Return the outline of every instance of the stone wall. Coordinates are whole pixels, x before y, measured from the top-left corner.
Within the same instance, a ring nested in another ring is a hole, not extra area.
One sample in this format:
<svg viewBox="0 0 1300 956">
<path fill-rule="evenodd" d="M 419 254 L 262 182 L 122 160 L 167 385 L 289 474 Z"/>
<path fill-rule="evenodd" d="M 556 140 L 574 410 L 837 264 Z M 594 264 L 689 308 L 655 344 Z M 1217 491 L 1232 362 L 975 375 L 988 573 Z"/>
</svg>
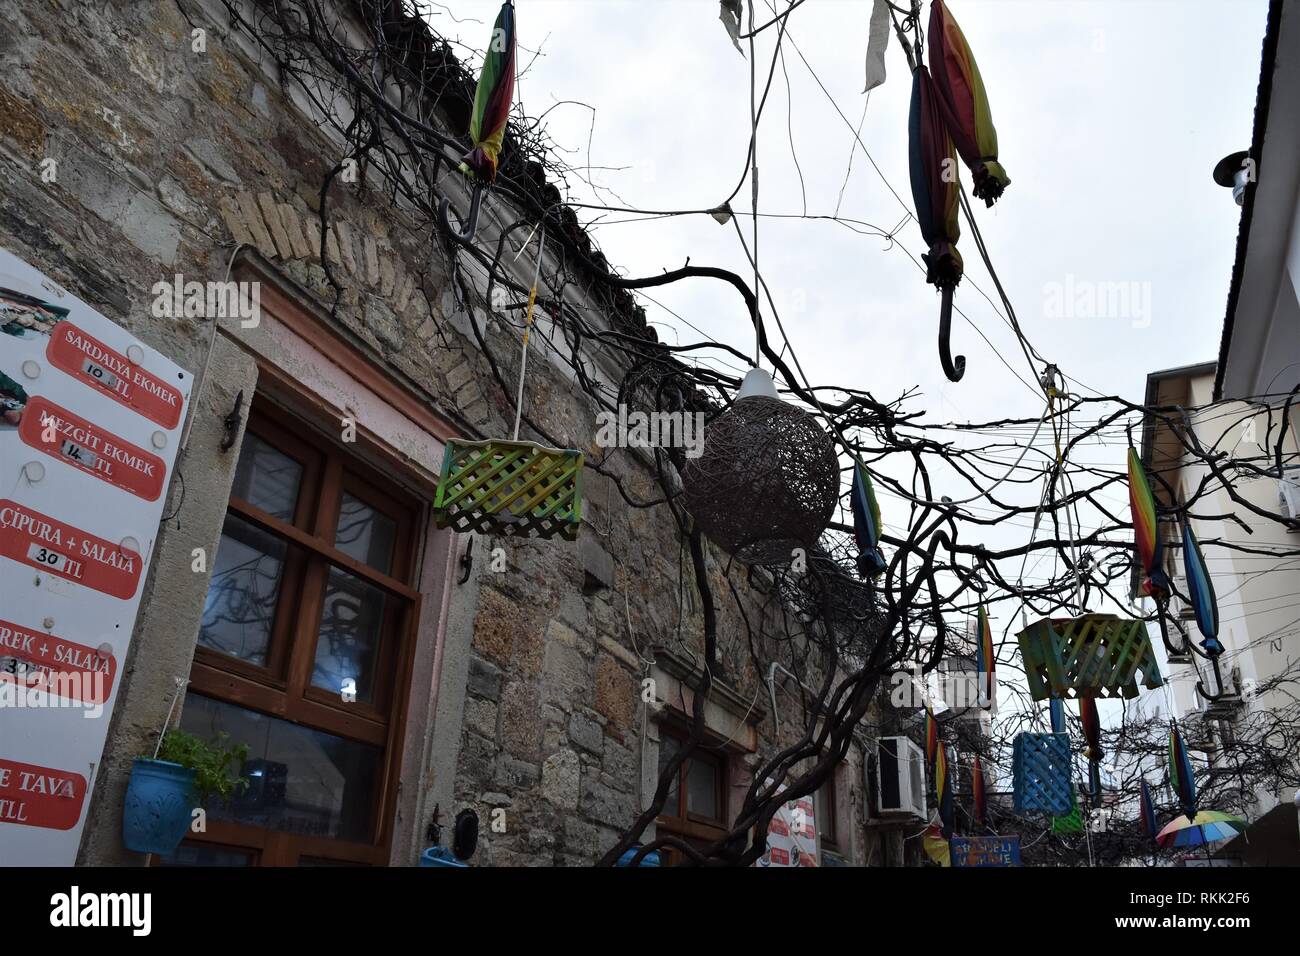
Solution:
<svg viewBox="0 0 1300 956">
<path fill-rule="evenodd" d="M 471 332 L 476 323 L 509 377 L 516 367 L 517 334 L 486 307 L 472 269 L 456 289 L 447 253 L 371 186 L 335 183 L 329 198 L 329 229 L 320 236 L 320 184 L 341 148 L 311 124 L 265 68 L 252 62 L 215 2 L 185 4 L 197 26 L 206 28 L 206 50 L 194 52 L 190 25 L 172 0 L 0 2 L 0 243 L 186 368 L 203 366 L 210 334 L 203 318 L 155 319 L 150 312 L 153 284 L 173 278 L 221 280 L 236 250 L 250 248 L 318 301 L 361 352 L 383 363 L 394 379 L 472 435 L 508 436 L 514 397 L 493 378 Z M 410 728 L 433 742 L 425 761 L 420 821 L 439 803 L 444 823 L 462 806 L 477 807 L 483 821 L 479 864 L 585 864 L 599 857 L 647 800 L 657 753 L 658 725 L 675 703 L 641 699 L 656 646 L 698 656 L 703 622 L 687 556 L 665 507 L 628 508 L 606 477 L 586 471 L 584 527 L 576 543 L 479 539 L 469 583 L 452 587 L 450 619 L 461 623 L 467 645 L 438 688 L 437 725 Z M 213 447 L 234 386 L 254 388 L 252 363 L 223 341 L 217 363 L 229 373 L 197 411 L 195 438 L 178 468 L 192 483 L 176 521 L 161 530 L 153 577 L 146 591 L 81 855 L 84 862 L 130 862 L 116 843 L 116 819 L 129 763 L 160 724 L 168 701 L 163 687 L 190 665 L 206 581 L 189 571 L 189 548 L 216 545 L 234 462 Z M 723 575 L 725 556 L 710 552 L 724 679 L 739 701 L 748 702 L 749 760 L 773 746 L 764 679 L 751 662 L 746 627 Z M 528 411 L 550 433 L 603 462 L 609 452 L 594 445 L 596 408 L 554 364 L 534 359 L 529 366 Z M 661 494 L 642 459 L 617 451 L 606 462 L 630 495 L 647 501 Z M 843 771 L 856 819 L 861 813 L 861 769 Z M 337 307 L 325 265 L 342 288 Z M 755 599 L 750 622 L 765 615 Z"/>
</svg>

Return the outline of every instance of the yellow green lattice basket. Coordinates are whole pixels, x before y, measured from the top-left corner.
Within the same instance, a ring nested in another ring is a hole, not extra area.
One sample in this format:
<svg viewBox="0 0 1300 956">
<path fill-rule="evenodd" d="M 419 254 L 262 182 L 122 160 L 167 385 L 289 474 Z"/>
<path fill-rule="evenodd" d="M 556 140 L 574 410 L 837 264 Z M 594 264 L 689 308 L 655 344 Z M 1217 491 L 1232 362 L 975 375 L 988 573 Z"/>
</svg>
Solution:
<svg viewBox="0 0 1300 956">
<path fill-rule="evenodd" d="M 575 540 L 581 521 L 581 478 L 584 456 L 580 451 L 552 449 L 532 442 L 497 440 L 475 441 L 452 440 L 447 444 L 434 506 L 435 522 L 439 528 L 522 537 L 531 536 L 547 538 L 558 534 L 568 540 Z"/>
<path fill-rule="evenodd" d="M 1041 619 L 1017 634 L 1032 700 L 1110 697 L 1135 698 L 1138 694 L 1138 676 L 1140 672 L 1144 686 L 1152 690 L 1164 683 L 1143 621 L 1106 614 L 1087 614 L 1074 618 L 1057 620 Z"/>
</svg>

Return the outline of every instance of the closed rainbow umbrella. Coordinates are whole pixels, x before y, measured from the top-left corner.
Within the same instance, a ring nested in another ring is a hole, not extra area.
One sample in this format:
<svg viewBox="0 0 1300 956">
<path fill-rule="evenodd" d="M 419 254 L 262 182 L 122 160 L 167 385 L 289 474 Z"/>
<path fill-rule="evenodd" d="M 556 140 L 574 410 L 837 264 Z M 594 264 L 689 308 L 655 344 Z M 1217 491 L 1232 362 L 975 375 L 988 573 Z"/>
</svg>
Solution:
<svg viewBox="0 0 1300 956">
<path fill-rule="evenodd" d="M 1080 716 L 1085 743 L 1084 754 L 1091 761 L 1099 761 L 1103 756 L 1100 740 L 1100 722 L 1095 699 L 1089 698 L 1079 698 L 1079 705 Z"/>
<path fill-rule="evenodd" d="M 980 603 L 977 614 L 977 645 L 976 650 L 978 679 L 980 684 L 979 702 L 982 707 L 991 707 L 995 701 L 995 672 L 996 664 L 990 623 L 984 605 Z"/>
<path fill-rule="evenodd" d="M 960 234 L 958 222 L 959 188 L 954 147 L 943 120 L 933 82 L 925 66 L 919 65 L 913 72 L 913 86 L 909 118 L 909 165 L 911 186 L 918 224 L 929 251 L 921 254 L 927 269 L 926 280 L 940 290 L 942 297 L 939 337 L 940 357 L 946 375 L 950 381 L 960 381 L 965 369 L 965 356 L 951 357 L 949 344 L 953 293 L 963 274 L 963 262 L 956 248 Z"/>
<path fill-rule="evenodd" d="M 1176 722 L 1172 722 L 1168 748 L 1169 770 L 1171 783 L 1178 797 L 1181 808 L 1187 819 L 1191 820 L 1196 815 L 1197 793 L 1190 756 Z"/>
<path fill-rule="evenodd" d="M 1219 623 L 1216 596 L 1203 554 L 1191 526 L 1190 520 L 1184 517 L 1182 524 L 1183 538 L 1183 558 L 1189 596 L 1198 626 L 1204 638 L 1202 644 L 1209 654 L 1222 654 L 1223 648 L 1217 637 Z"/>
<path fill-rule="evenodd" d="M 942 832 L 945 839 L 951 838 L 954 827 L 954 808 L 952 787 L 953 783 L 949 770 L 946 748 L 941 745 L 937 749 L 935 768 L 935 782 L 939 816 L 942 824 Z"/>
<path fill-rule="evenodd" d="M 1147 576 L 1142 585 L 1142 591 L 1160 601 L 1168 594 L 1169 582 L 1162 567 L 1162 547 L 1159 536 L 1156 503 L 1142 463 L 1135 448 L 1130 445 L 1128 455 L 1128 473 L 1131 514 L 1135 533 L 1135 539 L 1140 565 Z"/>
<path fill-rule="evenodd" d="M 998 158 L 998 141 L 984 84 L 973 54 L 959 26 L 942 0 L 933 0 L 928 31 L 929 61 L 941 112 L 957 150 L 972 173 L 975 196 L 990 206 L 999 198 L 1010 181 Z"/>
<path fill-rule="evenodd" d="M 463 158 L 464 165 L 474 172 L 481 181 L 490 184 L 494 182 L 512 100 L 516 76 L 516 43 L 514 3 L 508 0 L 502 6 L 495 21 L 491 41 L 480 73 L 471 115 L 469 132 L 473 147 Z"/>
<path fill-rule="evenodd" d="M 853 470 L 853 483 L 851 491 L 851 506 L 855 536 L 859 551 L 857 565 L 860 577 L 875 576 L 884 571 L 887 565 L 880 547 L 881 519 L 879 507 L 870 475 L 863 464 L 855 459 Z"/>
<path fill-rule="evenodd" d="M 939 746 L 939 736 L 938 723 L 928 704 L 925 709 L 925 744 L 927 767 L 933 772 L 937 753 Z"/>
<path fill-rule="evenodd" d="M 1140 786 L 1140 818 L 1143 831 L 1149 839 L 1155 840 L 1157 836 L 1157 823 L 1154 805 L 1148 784 L 1143 780 Z"/>
</svg>

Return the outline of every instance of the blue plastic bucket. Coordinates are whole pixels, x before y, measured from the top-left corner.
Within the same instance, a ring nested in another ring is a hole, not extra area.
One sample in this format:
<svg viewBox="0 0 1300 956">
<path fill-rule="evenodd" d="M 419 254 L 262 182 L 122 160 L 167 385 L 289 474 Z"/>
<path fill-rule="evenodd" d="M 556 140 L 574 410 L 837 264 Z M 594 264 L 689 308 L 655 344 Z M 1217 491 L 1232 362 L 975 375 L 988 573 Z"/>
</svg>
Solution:
<svg viewBox="0 0 1300 956">
<path fill-rule="evenodd" d="M 615 866 L 624 867 L 633 866 L 632 861 L 641 846 L 637 845 L 630 848 L 622 854 Z M 658 851 L 650 851 L 637 865 L 641 867 L 660 867 L 660 860 Z"/>
<path fill-rule="evenodd" d="M 193 789 L 195 770 L 175 763 L 145 758 L 135 758 L 126 794 L 122 822 L 123 841 L 128 850 L 141 853 L 168 854 L 174 851 L 189 830 L 195 805 Z"/>
</svg>

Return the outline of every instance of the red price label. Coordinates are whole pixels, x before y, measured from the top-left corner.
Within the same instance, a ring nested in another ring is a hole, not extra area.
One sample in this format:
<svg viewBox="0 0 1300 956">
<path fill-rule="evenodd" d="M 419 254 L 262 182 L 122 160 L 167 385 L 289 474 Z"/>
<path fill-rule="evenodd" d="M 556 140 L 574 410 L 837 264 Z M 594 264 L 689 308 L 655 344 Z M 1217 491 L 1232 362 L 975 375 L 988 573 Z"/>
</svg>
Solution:
<svg viewBox="0 0 1300 956">
<path fill-rule="evenodd" d="M 149 501 L 156 501 L 162 493 L 166 468 L 161 458 L 98 427 L 42 397 L 34 397 L 27 405 L 18 431 L 23 442 L 100 480 Z"/>
<path fill-rule="evenodd" d="M 68 831 L 79 821 L 87 787 L 87 780 L 80 774 L 0 758 L 0 824 L 14 824 Z"/>
<path fill-rule="evenodd" d="M 56 325 L 47 347 L 47 359 L 57 368 L 167 429 L 173 429 L 180 421 L 183 397 L 179 390 L 150 373 L 64 319 Z"/>
<path fill-rule="evenodd" d="M 0 499 L 0 555 L 126 601 L 135 594 L 141 574 L 142 560 L 138 553 L 88 533 L 6 499 Z"/>
</svg>

